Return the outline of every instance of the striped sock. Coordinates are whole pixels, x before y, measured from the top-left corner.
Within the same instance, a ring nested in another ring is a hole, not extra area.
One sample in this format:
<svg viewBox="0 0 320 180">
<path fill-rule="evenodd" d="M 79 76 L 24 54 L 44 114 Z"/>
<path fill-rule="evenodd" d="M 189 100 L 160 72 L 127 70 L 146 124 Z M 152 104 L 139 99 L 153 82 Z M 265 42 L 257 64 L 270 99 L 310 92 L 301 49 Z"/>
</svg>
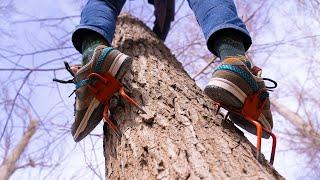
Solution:
<svg viewBox="0 0 320 180">
<path fill-rule="evenodd" d="M 237 36 L 234 34 L 228 33 L 224 33 L 226 34 L 222 34 L 218 37 L 216 39 L 214 43 L 214 48 L 221 60 L 223 61 L 225 58 L 235 56 L 245 56 L 245 50 L 243 42 L 241 37 Z"/>
<path fill-rule="evenodd" d="M 102 45 L 107 45 L 106 41 L 99 35 L 97 33 L 91 32 L 84 38 L 84 39 L 82 43 L 82 64 L 84 65 L 89 62 L 94 51 L 97 46 Z"/>
</svg>

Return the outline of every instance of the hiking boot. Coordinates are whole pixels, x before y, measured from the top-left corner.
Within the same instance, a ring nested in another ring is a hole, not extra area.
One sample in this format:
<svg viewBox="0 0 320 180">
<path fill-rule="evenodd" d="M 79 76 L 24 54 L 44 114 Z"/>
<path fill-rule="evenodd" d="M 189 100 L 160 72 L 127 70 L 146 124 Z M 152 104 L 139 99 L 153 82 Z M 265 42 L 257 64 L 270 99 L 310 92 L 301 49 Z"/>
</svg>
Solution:
<svg viewBox="0 0 320 180">
<path fill-rule="evenodd" d="M 230 57 L 225 59 L 220 66 L 218 66 L 214 72 L 212 77 L 207 85 L 204 90 L 207 95 L 214 101 L 219 103 L 224 106 L 235 109 L 241 109 L 248 95 L 252 94 L 257 91 L 261 89 L 266 88 L 265 84 L 263 80 L 260 76 L 262 72 L 252 68 L 252 63 L 243 56 L 238 57 Z M 266 94 L 266 102 L 264 106 L 263 111 L 260 116 L 258 120 L 262 125 L 266 129 L 271 131 L 273 126 L 273 122 L 271 113 L 270 108 L 270 103 L 267 91 Z M 254 125 L 253 125 L 242 117 L 237 115 L 230 112 L 230 118 L 233 122 L 252 134 L 256 134 L 256 129 Z M 268 134 L 263 132 L 261 137 L 269 138 Z"/>
<path fill-rule="evenodd" d="M 82 67 L 76 72 L 74 80 L 76 85 L 75 116 L 75 121 L 72 126 L 71 132 L 75 141 L 77 142 L 81 140 L 89 134 L 99 123 L 103 117 L 104 105 L 100 101 L 96 99 L 86 85 L 88 82 L 87 77 L 90 73 L 95 72 L 99 73 L 108 72 L 114 77 L 120 81 L 125 74 L 131 67 L 132 63 L 132 59 L 128 56 L 115 49 L 103 45 L 99 45 L 93 52 L 92 56 L 88 57 L 90 59 L 87 64 Z"/>
</svg>

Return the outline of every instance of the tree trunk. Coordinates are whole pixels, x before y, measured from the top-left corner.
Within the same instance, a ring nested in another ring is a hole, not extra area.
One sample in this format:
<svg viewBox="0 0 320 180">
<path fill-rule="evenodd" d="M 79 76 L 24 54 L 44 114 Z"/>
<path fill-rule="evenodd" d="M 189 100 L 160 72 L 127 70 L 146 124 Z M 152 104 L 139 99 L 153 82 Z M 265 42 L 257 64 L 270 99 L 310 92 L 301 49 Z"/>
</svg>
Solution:
<svg viewBox="0 0 320 180">
<path fill-rule="evenodd" d="M 283 179 L 265 159 L 261 164 L 255 159 L 255 148 L 233 124 L 227 121 L 223 121 L 221 116 L 215 116 L 215 109 L 212 102 L 196 84 L 183 69 L 181 63 L 177 61 L 168 48 L 153 34 L 151 30 L 138 20 L 128 15 L 121 15 L 118 20 L 115 39 L 113 45 L 123 52 L 134 58 L 132 71 L 125 76 L 123 83 L 126 87 L 128 94 L 142 104 L 147 111 L 147 115 L 140 114 L 136 108 L 123 101 L 117 103 L 116 107 L 111 110 L 113 119 L 117 121 L 123 134 L 122 138 L 118 138 L 110 129 L 105 126 L 104 151 L 106 162 L 106 178 L 115 179 L 227 179 L 232 178 L 249 179 Z"/>
</svg>

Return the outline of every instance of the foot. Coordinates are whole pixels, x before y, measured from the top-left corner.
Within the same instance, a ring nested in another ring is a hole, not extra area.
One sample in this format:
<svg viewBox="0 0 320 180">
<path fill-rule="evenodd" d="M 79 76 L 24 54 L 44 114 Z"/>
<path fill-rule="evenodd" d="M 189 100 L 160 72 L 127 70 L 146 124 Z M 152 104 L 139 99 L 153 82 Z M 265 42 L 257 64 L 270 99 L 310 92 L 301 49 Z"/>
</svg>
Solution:
<svg viewBox="0 0 320 180">
<path fill-rule="evenodd" d="M 81 140 L 89 134 L 99 123 L 102 120 L 103 116 L 104 105 L 94 97 L 89 90 L 86 85 L 86 80 L 88 75 L 93 72 L 108 72 L 114 77 L 120 81 L 124 75 L 131 67 L 132 63 L 132 59 L 128 56 L 115 49 L 102 45 L 97 46 L 92 55 L 88 56 L 88 63 L 78 70 L 75 75 L 76 88 L 75 113 L 75 122 L 73 123 L 71 132 L 75 141 L 77 142 Z"/>
<path fill-rule="evenodd" d="M 208 84 L 205 88 L 205 93 L 212 99 L 216 102 L 220 103 L 225 106 L 232 108 L 241 109 L 247 96 L 263 88 L 266 88 L 265 84 L 262 78 L 260 77 L 261 71 L 256 71 L 256 69 L 252 69 L 252 63 L 243 56 L 233 57 L 226 58 L 220 66 L 215 70 L 211 79 Z M 258 120 L 262 125 L 266 129 L 271 131 L 273 126 L 273 122 L 271 113 L 270 108 L 270 102 L 268 96 L 263 110 Z M 256 134 L 256 127 L 246 120 L 239 116 L 234 114 L 230 113 L 230 118 L 233 122 L 252 134 Z M 266 133 L 262 133 L 262 137 L 267 138 L 270 136 Z"/>
</svg>

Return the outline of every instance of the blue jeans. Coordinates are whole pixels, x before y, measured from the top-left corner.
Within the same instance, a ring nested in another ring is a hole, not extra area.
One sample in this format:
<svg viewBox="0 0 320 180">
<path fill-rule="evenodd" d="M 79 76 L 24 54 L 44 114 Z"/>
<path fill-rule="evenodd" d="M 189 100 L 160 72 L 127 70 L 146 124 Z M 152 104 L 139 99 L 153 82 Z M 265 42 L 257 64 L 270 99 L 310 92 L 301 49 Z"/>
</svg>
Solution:
<svg viewBox="0 0 320 180">
<path fill-rule="evenodd" d="M 233 0 L 188 0 L 189 5 L 193 11 L 206 39 L 208 48 L 213 54 L 217 55 L 213 47 L 213 43 L 216 37 L 220 35 L 225 31 L 231 32 L 242 37 L 245 49 L 247 50 L 250 46 L 252 42 L 249 34 L 243 21 L 238 17 L 236 8 Z M 82 11 L 80 25 L 76 29 L 72 37 L 72 41 L 76 49 L 81 53 L 82 37 L 89 31 L 94 31 L 101 35 L 109 44 L 111 44 L 115 31 L 117 17 L 119 14 L 126 0 L 89 0 Z"/>
</svg>

